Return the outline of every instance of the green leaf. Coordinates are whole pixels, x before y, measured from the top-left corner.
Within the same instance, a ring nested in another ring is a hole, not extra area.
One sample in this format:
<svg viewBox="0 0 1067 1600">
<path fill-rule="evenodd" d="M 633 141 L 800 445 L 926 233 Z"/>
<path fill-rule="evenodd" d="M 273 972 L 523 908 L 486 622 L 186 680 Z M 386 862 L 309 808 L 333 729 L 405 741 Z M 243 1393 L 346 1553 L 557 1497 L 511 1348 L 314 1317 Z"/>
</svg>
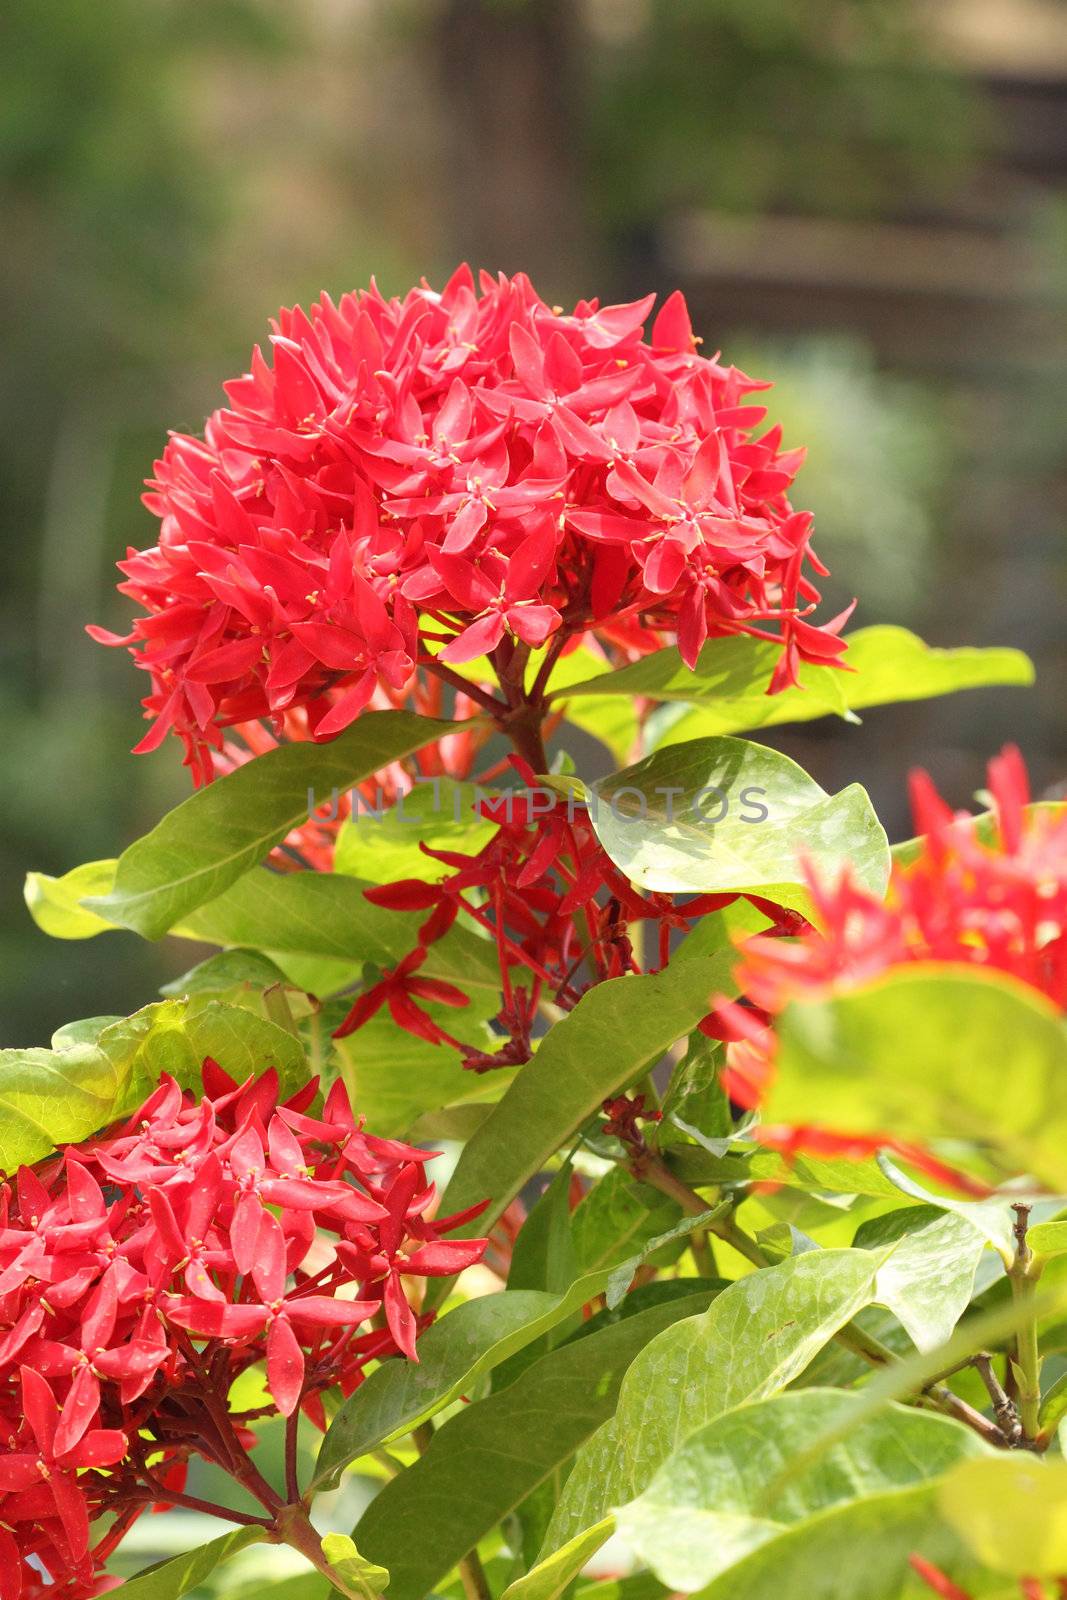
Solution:
<svg viewBox="0 0 1067 1600">
<path fill-rule="evenodd" d="M 359 1552 L 354 1542 L 349 1536 L 338 1533 L 328 1533 L 322 1537 L 322 1550 L 325 1558 L 343 1580 L 349 1592 L 361 1596 L 363 1600 L 375 1600 L 388 1588 L 390 1574 L 386 1569 L 366 1560 Z"/>
<path fill-rule="evenodd" d="M 120 856 L 113 891 L 86 901 L 89 910 L 153 939 L 161 936 L 199 906 L 215 898 L 276 847 L 293 828 L 308 818 L 310 790 L 319 805 L 329 801 L 332 791 L 346 789 L 373 776 L 384 767 L 453 730 L 454 725 L 397 711 L 368 713 L 335 740 L 326 744 L 293 744 L 270 751 L 194 793 Z"/>
<path fill-rule="evenodd" d="M 1028 1230 L 1027 1241 L 1030 1248 L 1035 1254 L 1047 1258 L 1067 1253 L 1067 1221 L 1054 1221 L 1035 1225 Z"/>
<path fill-rule="evenodd" d="M 708 1303 L 706 1294 L 666 1302 L 603 1327 L 550 1351 L 509 1387 L 458 1412 L 438 1429 L 424 1455 L 385 1487 L 363 1515 L 355 1535 L 364 1554 L 390 1569 L 390 1600 L 423 1600 L 458 1560 L 570 1457 L 586 1437 L 612 1412 L 625 1371 L 638 1352 L 663 1329 Z"/>
<path fill-rule="evenodd" d="M 219 995 L 242 989 L 261 990 L 286 981 L 285 975 L 275 963 L 255 949 L 237 947 L 228 949 L 207 958 L 178 978 L 161 987 L 160 992 L 166 996 Z"/>
<path fill-rule="evenodd" d="M 573 1245 L 580 1266 L 586 1271 L 617 1265 L 673 1226 L 681 1214 L 678 1204 L 650 1185 L 639 1183 L 622 1166 L 611 1169 L 582 1199 L 571 1217 Z"/>
<path fill-rule="evenodd" d="M 721 1082 L 722 1045 L 697 1031 L 690 1036 L 686 1054 L 673 1073 L 662 1107 L 665 1121 L 701 1144 L 710 1141 L 710 1148 L 716 1153 L 722 1153 L 723 1142 L 733 1135 L 733 1119 L 728 1098 Z"/>
<path fill-rule="evenodd" d="M 333 1486 L 346 1466 L 396 1437 L 404 1435 L 474 1389 L 480 1379 L 569 1318 L 608 1288 L 618 1268 L 607 1263 L 575 1280 L 563 1293 L 513 1289 L 463 1302 L 430 1326 L 419 1338 L 419 1363 L 384 1362 L 343 1404 L 322 1442 L 314 1481 L 317 1488 Z M 696 1285 L 655 1285 L 692 1294 Z M 645 1256 L 642 1250 L 632 1255 L 630 1277 Z"/>
<path fill-rule="evenodd" d="M 569 1202 L 572 1170 L 568 1160 L 554 1175 L 527 1215 L 513 1247 L 507 1282 L 509 1290 L 543 1289 L 556 1294 L 564 1293 L 576 1276 L 577 1264 L 571 1230 Z"/>
<path fill-rule="evenodd" d="M 528 1574 L 512 1583 L 505 1591 L 502 1600 L 555 1600 L 588 1563 L 615 1530 L 615 1518 L 609 1515 L 590 1528 L 583 1531 L 536 1565 Z"/>
<path fill-rule="evenodd" d="M 774 644 L 739 636 L 707 642 L 692 673 L 671 646 L 608 675 L 567 687 L 566 697 L 573 700 L 584 694 L 638 696 L 695 703 L 693 732 L 681 731 L 679 738 L 740 732 L 780 723 L 805 721 L 831 714 L 841 715 L 874 705 L 927 698 L 968 688 L 1000 684 L 1026 686 L 1034 681 L 1033 667 L 1025 655 L 1013 649 L 934 649 L 903 628 L 882 625 L 862 629 L 849 636 L 846 660 L 854 673 L 803 663 L 800 669 L 800 686 L 771 696 L 766 691 L 781 650 Z"/>
<path fill-rule="evenodd" d="M 441 1205 L 446 1214 L 492 1196 L 490 1209 L 462 1231 L 472 1235 L 490 1228 L 521 1188 L 609 1097 L 631 1085 L 707 1012 L 712 994 L 730 991 L 733 958 L 723 951 L 720 956 L 674 964 L 659 974 L 607 980 L 590 989 L 569 1014 L 549 1030 L 531 1061 L 521 1069 L 505 1095 L 465 1147 Z"/>
<path fill-rule="evenodd" d="M 205 1581 L 216 1568 L 250 1545 L 265 1540 L 266 1534 L 262 1528 L 241 1527 L 194 1550 L 157 1564 L 123 1583 L 123 1595 L 131 1600 L 176 1600 Z"/>
<path fill-rule="evenodd" d="M 58 1050 L 0 1050 L 0 1170 L 8 1172 L 41 1159 L 62 1143 L 79 1141 L 136 1108 L 164 1072 L 189 1088 L 199 1082 L 204 1057 L 213 1056 L 238 1080 L 275 1066 L 283 1084 L 295 1088 L 308 1074 L 301 1043 L 283 1029 L 241 1007 L 200 999 L 161 1001 L 104 1028 L 93 1041 L 67 1042 Z"/>
<path fill-rule="evenodd" d="M 513 1070 L 501 1069 L 481 1075 L 463 1070 L 456 1054 L 449 1046 L 437 1046 L 399 1029 L 388 1014 L 376 1016 L 349 1037 L 333 1041 L 333 1048 L 353 1104 L 378 1136 L 387 1137 L 407 1135 L 428 1107 L 449 1108 L 497 1102 L 515 1077 Z M 470 1006 L 460 1009 L 419 1002 L 437 1023 L 465 1043 L 486 1050 L 499 1046 L 499 1037 L 491 1034 L 485 1022 L 499 1010 L 499 995 L 475 989 Z"/>
<path fill-rule="evenodd" d="M 312 872 L 282 874 L 255 867 L 223 894 L 182 920 L 172 931 L 185 938 L 262 950 L 301 987 L 291 958 L 333 964 L 334 975 L 344 983 L 351 982 L 368 962 L 382 967 L 393 964 L 416 946 L 424 913 L 402 913 L 375 906 L 363 895 L 369 885 L 355 878 Z M 422 972 L 470 988 L 477 985 L 496 996 L 499 990 L 499 969 L 493 945 L 459 925 L 430 947 Z"/>
<path fill-rule="evenodd" d="M 953 1196 L 938 1195 L 927 1190 L 911 1176 L 900 1170 L 883 1151 L 876 1158 L 878 1168 L 900 1192 L 919 1202 L 956 1215 L 969 1222 L 978 1235 L 994 1247 L 1008 1263 L 1013 1259 L 1015 1251 L 1014 1218 L 1008 1199 L 996 1196 L 980 1201 L 961 1201 Z"/>
<path fill-rule="evenodd" d="M 671 1590 L 691 1593 L 732 1574 L 751 1552 L 764 1547 L 767 1568 L 774 1569 L 774 1544 L 791 1529 L 793 1541 L 803 1546 L 803 1529 L 828 1512 L 936 1479 L 960 1462 L 989 1454 L 974 1434 L 955 1421 L 895 1405 L 860 1424 L 813 1467 L 798 1476 L 770 1506 L 764 1504 L 766 1486 L 815 1431 L 858 1409 L 858 1397 L 831 1390 L 807 1390 L 784 1394 L 730 1411 L 689 1436 L 667 1461 L 641 1495 L 616 1511 L 616 1523 L 626 1544 Z M 909 1550 L 898 1545 L 893 1565 L 898 1583 L 906 1576 Z M 807 1598 L 819 1590 L 798 1584 L 779 1593 Z M 843 1597 L 852 1592 L 841 1586 L 833 1591 Z M 930 1504 L 930 1523 L 936 1521 L 936 1509 Z"/>
<path fill-rule="evenodd" d="M 835 879 L 847 863 L 858 881 L 879 895 L 884 892 L 889 872 L 888 842 L 865 791 L 855 783 L 831 797 L 795 763 L 778 752 L 742 739 L 697 739 L 657 753 L 595 784 L 591 819 L 605 851 L 636 885 L 659 892 L 753 892 L 816 917 L 799 859 L 802 850 L 821 877 Z"/>
<path fill-rule="evenodd" d="M 29 872 L 25 878 L 24 895 L 27 906 L 38 927 L 51 936 L 62 939 L 84 939 L 106 930 L 111 925 L 81 905 L 82 897 L 107 893 L 112 888 L 116 863 L 113 859 L 83 863 L 59 878 L 38 872 Z"/>
<path fill-rule="evenodd" d="M 419 780 L 415 789 L 379 816 L 362 809 L 341 824 L 335 846 L 334 871 L 380 885 L 410 877 L 435 882 L 453 870 L 421 852 L 420 845 L 472 854 L 476 853 L 497 833 L 497 825 L 474 813 L 476 800 L 489 792 L 472 783 L 459 783 L 447 777 Z"/>
<path fill-rule="evenodd" d="M 617 1410 L 581 1450 L 557 1507 L 541 1559 L 603 1519 L 611 1509 L 639 1495 L 682 1438 L 734 1406 L 767 1397 L 797 1379 L 824 1344 L 872 1298 L 878 1261 L 860 1250 L 810 1251 L 736 1281 L 717 1298 L 707 1312 L 667 1331 L 641 1352 L 624 1380 Z"/>
<path fill-rule="evenodd" d="M 847 1132 L 876 1133 L 889 1128 L 897 1138 L 925 1141 L 946 1137 L 974 1142 L 995 1169 L 1007 1175 L 1028 1172 L 1057 1192 L 1067 1188 L 1067 1112 L 1061 1091 L 1067 1069 L 1067 1027 L 1052 1005 L 1038 993 L 1004 976 L 961 967 L 915 965 L 836 998 L 791 1004 L 778 1022 L 778 1073 L 764 1112 L 772 1123 L 808 1123 L 815 1105 L 820 1123 Z"/>
<path fill-rule="evenodd" d="M 938 1494 L 943 1515 L 979 1559 L 996 1572 L 1016 1576 L 1056 1576 L 1067 1572 L 1067 1462 L 1018 1453 L 961 1463 L 944 1481 Z"/>
<path fill-rule="evenodd" d="M 919 1350 L 931 1350 L 946 1342 L 971 1300 L 979 1261 L 986 1243 L 967 1219 L 930 1206 L 910 1208 L 871 1219 L 860 1226 L 853 1241 L 856 1248 L 884 1251 L 887 1244 L 896 1246 L 877 1274 L 876 1300 L 894 1313 Z"/>
</svg>

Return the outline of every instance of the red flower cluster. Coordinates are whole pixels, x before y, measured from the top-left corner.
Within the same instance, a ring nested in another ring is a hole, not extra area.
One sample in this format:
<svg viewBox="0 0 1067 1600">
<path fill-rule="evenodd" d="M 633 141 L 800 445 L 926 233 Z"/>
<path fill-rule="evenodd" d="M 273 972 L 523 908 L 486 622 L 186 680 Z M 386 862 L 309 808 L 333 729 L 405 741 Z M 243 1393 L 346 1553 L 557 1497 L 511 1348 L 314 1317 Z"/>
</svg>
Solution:
<svg viewBox="0 0 1067 1600">
<path fill-rule="evenodd" d="M 818 628 L 805 619 L 820 597 L 805 569 L 824 574 L 810 548 L 811 516 L 792 510 L 786 495 L 804 452 L 782 450 L 778 427 L 756 436 L 766 411 L 746 398 L 764 385 L 699 354 L 682 296 L 672 294 L 643 338 L 653 298 L 607 308 L 588 300 L 567 315 L 541 301 L 525 276 L 474 279 L 463 266 L 439 294 L 423 283 L 400 301 L 370 290 L 281 312 L 272 330 L 273 367 L 255 350 L 251 373 L 225 386 L 232 406 L 211 415 L 202 440 L 175 434 L 158 464 L 145 501 L 162 523 L 157 547 L 127 555 L 121 589 L 146 609 L 125 639 L 91 627 L 101 642 L 126 645 L 153 682 L 143 705 L 154 726 L 137 749 L 153 749 L 171 729 L 181 737 L 197 781 L 210 778 L 223 727 L 305 708 L 307 732 L 321 740 L 339 732 L 369 704 L 399 704 L 433 644 L 445 663 L 536 646 L 594 631 L 634 653 L 654 648 L 672 633 L 691 666 L 707 636 L 746 632 L 783 644 L 772 689 L 794 681 L 799 660 L 838 661 L 844 615 Z"/>
<path fill-rule="evenodd" d="M 499 824 L 497 834 L 474 856 L 420 846 L 424 853 L 452 870 L 438 882 L 409 879 L 363 891 L 372 904 L 397 911 L 429 913 L 419 932 L 419 946 L 357 999 L 335 1036 L 352 1034 L 385 1004 L 400 1027 L 433 1043 L 448 1043 L 464 1053 L 464 1065 L 477 1071 L 525 1063 L 531 1056 L 531 1030 L 541 1000 L 570 1011 L 590 985 L 629 973 L 661 969 L 668 961 L 672 932 L 687 932 L 694 922 L 739 898 L 733 894 L 696 896 L 679 905 L 670 894 L 639 893 L 613 863 L 599 842 L 585 806 L 572 798 L 555 801 L 519 756 L 509 762 L 530 789 L 505 792 L 481 803 L 482 814 Z M 461 912 L 485 929 L 496 945 L 504 1004 L 497 1021 L 506 1039 L 495 1053 L 474 1052 L 447 1033 L 418 1003 L 419 998 L 459 1008 L 469 1002 L 462 990 L 420 974 L 428 948 L 447 933 Z M 655 929 L 652 958 L 643 966 L 628 934 L 628 925 L 648 921 Z M 772 919 L 785 918 L 792 927 L 792 913 L 750 896 Z M 515 983 L 513 969 L 524 970 L 524 982 Z"/>
<path fill-rule="evenodd" d="M 186 1462 L 195 1453 L 214 1461 L 255 1491 L 256 1474 L 245 1451 L 255 1438 L 226 1405 L 231 1383 L 246 1368 L 264 1360 L 275 1408 L 294 1420 L 299 1407 L 322 1428 L 321 1391 L 336 1384 L 350 1394 L 368 1362 L 401 1352 L 413 1360 L 419 1320 L 406 1299 L 403 1278 L 456 1272 L 480 1258 L 485 1240 L 446 1241 L 441 1236 L 475 1213 L 429 1221 L 434 1190 L 424 1177 L 425 1152 L 363 1133 L 339 1084 L 330 1092 L 320 1116 L 309 1115 L 316 1083 L 280 1105 L 273 1071 L 240 1086 L 208 1060 L 201 1101 L 167 1078 L 125 1125 L 68 1150 L 36 1170 L 21 1169 L 14 1194 L 4 1185 L 0 1218 L 0 1424 L 6 1447 L 0 1459 L 0 1597 L 95 1593 L 102 1564 L 136 1516 L 150 1504 L 182 1503 Z M 116 1518 L 102 1542 L 90 1547 L 90 1521 L 107 1512 Z"/>
<path fill-rule="evenodd" d="M 745 943 L 738 980 L 747 1003 L 724 1002 L 715 1013 L 714 1030 L 729 1041 L 726 1080 L 730 1096 L 748 1107 L 759 1105 L 774 1074 L 774 1037 L 770 1022 L 793 998 L 814 998 L 856 986 L 896 968 L 919 961 L 964 964 L 1011 975 L 1067 1011 L 1067 820 L 1026 811 L 1030 797 L 1025 765 L 1018 750 L 1010 746 L 988 764 L 988 783 L 993 803 L 994 836 L 985 839 L 967 813 L 954 814 L 940 798 L 926 773 L 914 773 L 910 782 L 916 831 L 924 836 L 915 860 L 895 867 L 885 902 L 859 886 L 846 874 L 832 887 L 808 877 L 821 926 L 790 942 L 761 935 Z M 836 1136 L 817 1129 L 781 1131 L 786 1139 L 803 1137 L 803 1147 L 827 1149 Z M 854 1154 L 873 1141 L 847 1141 Z M 759 1137 L 770 1140 L 776 1131 L 764 1128 Z"/>
</svg>

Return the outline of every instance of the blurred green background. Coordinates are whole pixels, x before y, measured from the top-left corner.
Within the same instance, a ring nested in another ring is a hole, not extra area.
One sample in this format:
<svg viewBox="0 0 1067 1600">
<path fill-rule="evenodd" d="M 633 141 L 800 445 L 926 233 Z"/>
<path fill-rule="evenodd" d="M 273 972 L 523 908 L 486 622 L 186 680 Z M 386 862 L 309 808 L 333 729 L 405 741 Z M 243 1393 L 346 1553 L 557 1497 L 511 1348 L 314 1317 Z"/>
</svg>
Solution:
<svg viewBox="0 0 1067 1600">
<path fill-rule="evenodd" d="M 32 926 L 21 902 L 22 875 L 112 854 L 187 792 L 176 746 L 136 760 L 141 682 L 124 653 L 100 650 L 81 631 L 88 619 L 125 631 L 126 605 L 113 593 L 113 560 L 155 536 L 138 492 L 169 427 L 195 430 L 278 307 L 377 279 L 396 293 L 422 273 L 440 281 L 463 256 L 492 269 L 527 269 L 547 299 L 622 298 L 681 285 L 708 348 L 779 382 L 771 410 L 811 452 L 796 499 L 817 511 L 820 550 L 834 570 L 830 602 L 860 594 L 858 621 L 901 620 L 937 643 L 1016 643 L 1032 651 L 1040 672 L 1037 692 L 1000 691 L 873 713 L 859 730 L 821 724 L 775 738 L 830 788 L 857 777 L 869 785 L 894 837 L 908 831 L 902 784 L 908 764 L 927 764 L 956 804 L 969 803 L 988 755 L 1006 736 L 1021 742 L 1041 790 L 1067 777 L 1063 424 L 1067 343 L 1067 12 L 1056 0 L 405 0 L 15 0 L 0 61 L 4 238 L 0 284 L 9 349 L 0 385 L 2 490 L 0 1040 L 42 1044 L 55 1026 L 82 1015 L 130 1011 L 193 957 L 118 934 L 76 946 L 54 944 Z"/>
</svg>

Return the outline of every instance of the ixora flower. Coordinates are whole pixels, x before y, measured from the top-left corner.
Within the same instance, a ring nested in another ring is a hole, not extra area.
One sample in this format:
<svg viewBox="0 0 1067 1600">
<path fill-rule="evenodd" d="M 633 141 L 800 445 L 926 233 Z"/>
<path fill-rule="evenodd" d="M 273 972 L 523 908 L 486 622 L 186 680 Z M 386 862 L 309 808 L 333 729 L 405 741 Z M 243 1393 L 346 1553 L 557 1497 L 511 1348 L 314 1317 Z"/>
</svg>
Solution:
<svg viewBox="0 0 1067 1600">
<path fill-rule="evenodd" d="M 971 1596 L 948 1578 L 939 1568 L 918 1555 L 914 1555 L 909 1559 L 912 1568 L 934 1594 L 945 1600 L 972 1600 Z M 1024 1578 L 1019 1581 L 1020 1600 L 1048 1600 L 1049 1591 L 1038 1579 Z M 1067 1578 L 1056 1580 L 1055 1594 L 1061 1600 L 1067 1595 Z"/>
<path fill-rule="evenodd" d="M 99 1591 L 102 1565 L 135 1518 L 150 1505 L 183 1504 L 186 1463 L 197 1454 L 231 1472 L 273 1512 L 280 1503 L 250 1463 L 248 1417 L 228 1411 L 226 1398 L 236 1377 L 263 1362 L 274 1407 L 294 1424 L 300 1411 L 324 1429 L 323 1391 L 334 1385 L 351 1394 L 369 1362 L 400 1354 L 415 1361 L 417 1333 L 427 1322 L 408 1301 L 411 1279 L 454 1274 L 481 1258 L 486 1241 L 442 1237 L 482 1210 L 431 1220 L 434 1190 L 424 1177 L 428 1152 L 364 1133 L 340 1084 L 333 1086 L 318 1116 L 310 1114 L 318 1083 L 281 1102 L 273 1070 L 239 1085 L 209 1059 L 200 1100 L 166 1078 L 126 1123 L 58 1154 L 0 1193 L 0 1597 L 87 1596 Z M 114 1518 L 103 1538 L 91 1545 L 90 1523 L 107 1514 Z"/>
<path fill-rule="evenodd" d="M 1027 810 L 1030 797 L 1026 768 L 1017 748 L 1007 747 L 988 766 L 988 785 L 993 807 L 992 835 L 985 838 L 968 813 L 953 814 L 924 772 L 912 774 L 911 791 L 916 831 L 923 836 L 915 859 L 895 865 L 886 899 L 881 901 L 845 875 L 831 886 L 808 877 L 821 925 L 790 941 L 761 935 L 744 943 L 738 979 L 744 1002 L 723 1001 L 701 1026 L 704 1033 L 727 1041 L 726 1085 L 733 1099 L 753 1109 L 764 1097 L 776 1071 L 773 1019 L 792 999 L 840 993 L 907 964 L 938 962 L 967 965 L 1011 975 L 1067 1011 L 1067 818 Z M 822 1128 L 767 1128 L 757 1132 L 762 1141 L 814 1152 L 862 1155 L 893 1140 L 843 1136 Z"/>
<path fill-rule="evenodd" d="M 423 282 L 401 299 L 387 299 L 375 288 L 281 312 L 272 327 L 273 366 L 256 349 L 249 374 L 226 385 L 230 406 L 211 415 L 202 438 L 173 435 L 150 481 L 146 504 L 162 521 L 157 545 L 121 561 L 122 590 L 145 609 L 124 638 L 90 627 L 100 642 L 127 646 L 153 685 L 143 704 L 153 726 L 137 749 L 151 749 L 173 730 L 199 783 L 211 777 L 225 729 L 267 718 L 286 737 L 330 738 L 370 706 L 402 705 L 423 676 L 488 652 L 499 675 L 515 682 L 514 656 L 549 641 L 557 651 L 590 630 L 625 660 L 675 638 L 690 667 L 708 636 L 747 633 L 782 645 L 771 689 L 794 682 L 800 661 L 839 662 L 845 614 L 819 626 L 806 619 L 819 599 L 809 513 L 793 511 L 787 496 L 804 452 L 783 449 L 778 427 L 759 433 L 766 411 L 749 396 L 768 386 L 699 353 L 682 296 L 671 294 L 644 335 L 654 296 L 623 306 L 581 301 L 570 314 L 542 302 L 525 275 L 475 278 L 462 266 L 439 293 Z"/>
</svg>

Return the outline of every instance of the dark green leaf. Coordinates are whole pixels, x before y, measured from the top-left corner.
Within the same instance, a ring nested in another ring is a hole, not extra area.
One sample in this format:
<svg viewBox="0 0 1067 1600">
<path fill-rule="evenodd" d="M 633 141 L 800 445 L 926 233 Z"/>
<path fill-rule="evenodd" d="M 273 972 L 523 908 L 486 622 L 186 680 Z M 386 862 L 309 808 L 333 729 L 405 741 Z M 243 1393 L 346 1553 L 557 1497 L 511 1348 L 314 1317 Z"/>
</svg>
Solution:
<svg viewBox="0 0 1067 1600">
<path fill-rule="evenodd" d="M 553 1350 L 530 1368 L 512 1386 L 459 1412 L 437 1431 L 426 1453 L 404 1473 L 391 1481 L 369 1507 L 355 1532 L 362 1553 L 391 1572 L 390 1600 L 422 1600 L 469 1549 L 517 1506 L 556 1468 L 566 1462 L 586 1437 L 612 1412 L 625 1369 L 645 1344 L 673 1322 L 707 1304 L 705 1295 L 648 1309 Z"/>
</svg>

